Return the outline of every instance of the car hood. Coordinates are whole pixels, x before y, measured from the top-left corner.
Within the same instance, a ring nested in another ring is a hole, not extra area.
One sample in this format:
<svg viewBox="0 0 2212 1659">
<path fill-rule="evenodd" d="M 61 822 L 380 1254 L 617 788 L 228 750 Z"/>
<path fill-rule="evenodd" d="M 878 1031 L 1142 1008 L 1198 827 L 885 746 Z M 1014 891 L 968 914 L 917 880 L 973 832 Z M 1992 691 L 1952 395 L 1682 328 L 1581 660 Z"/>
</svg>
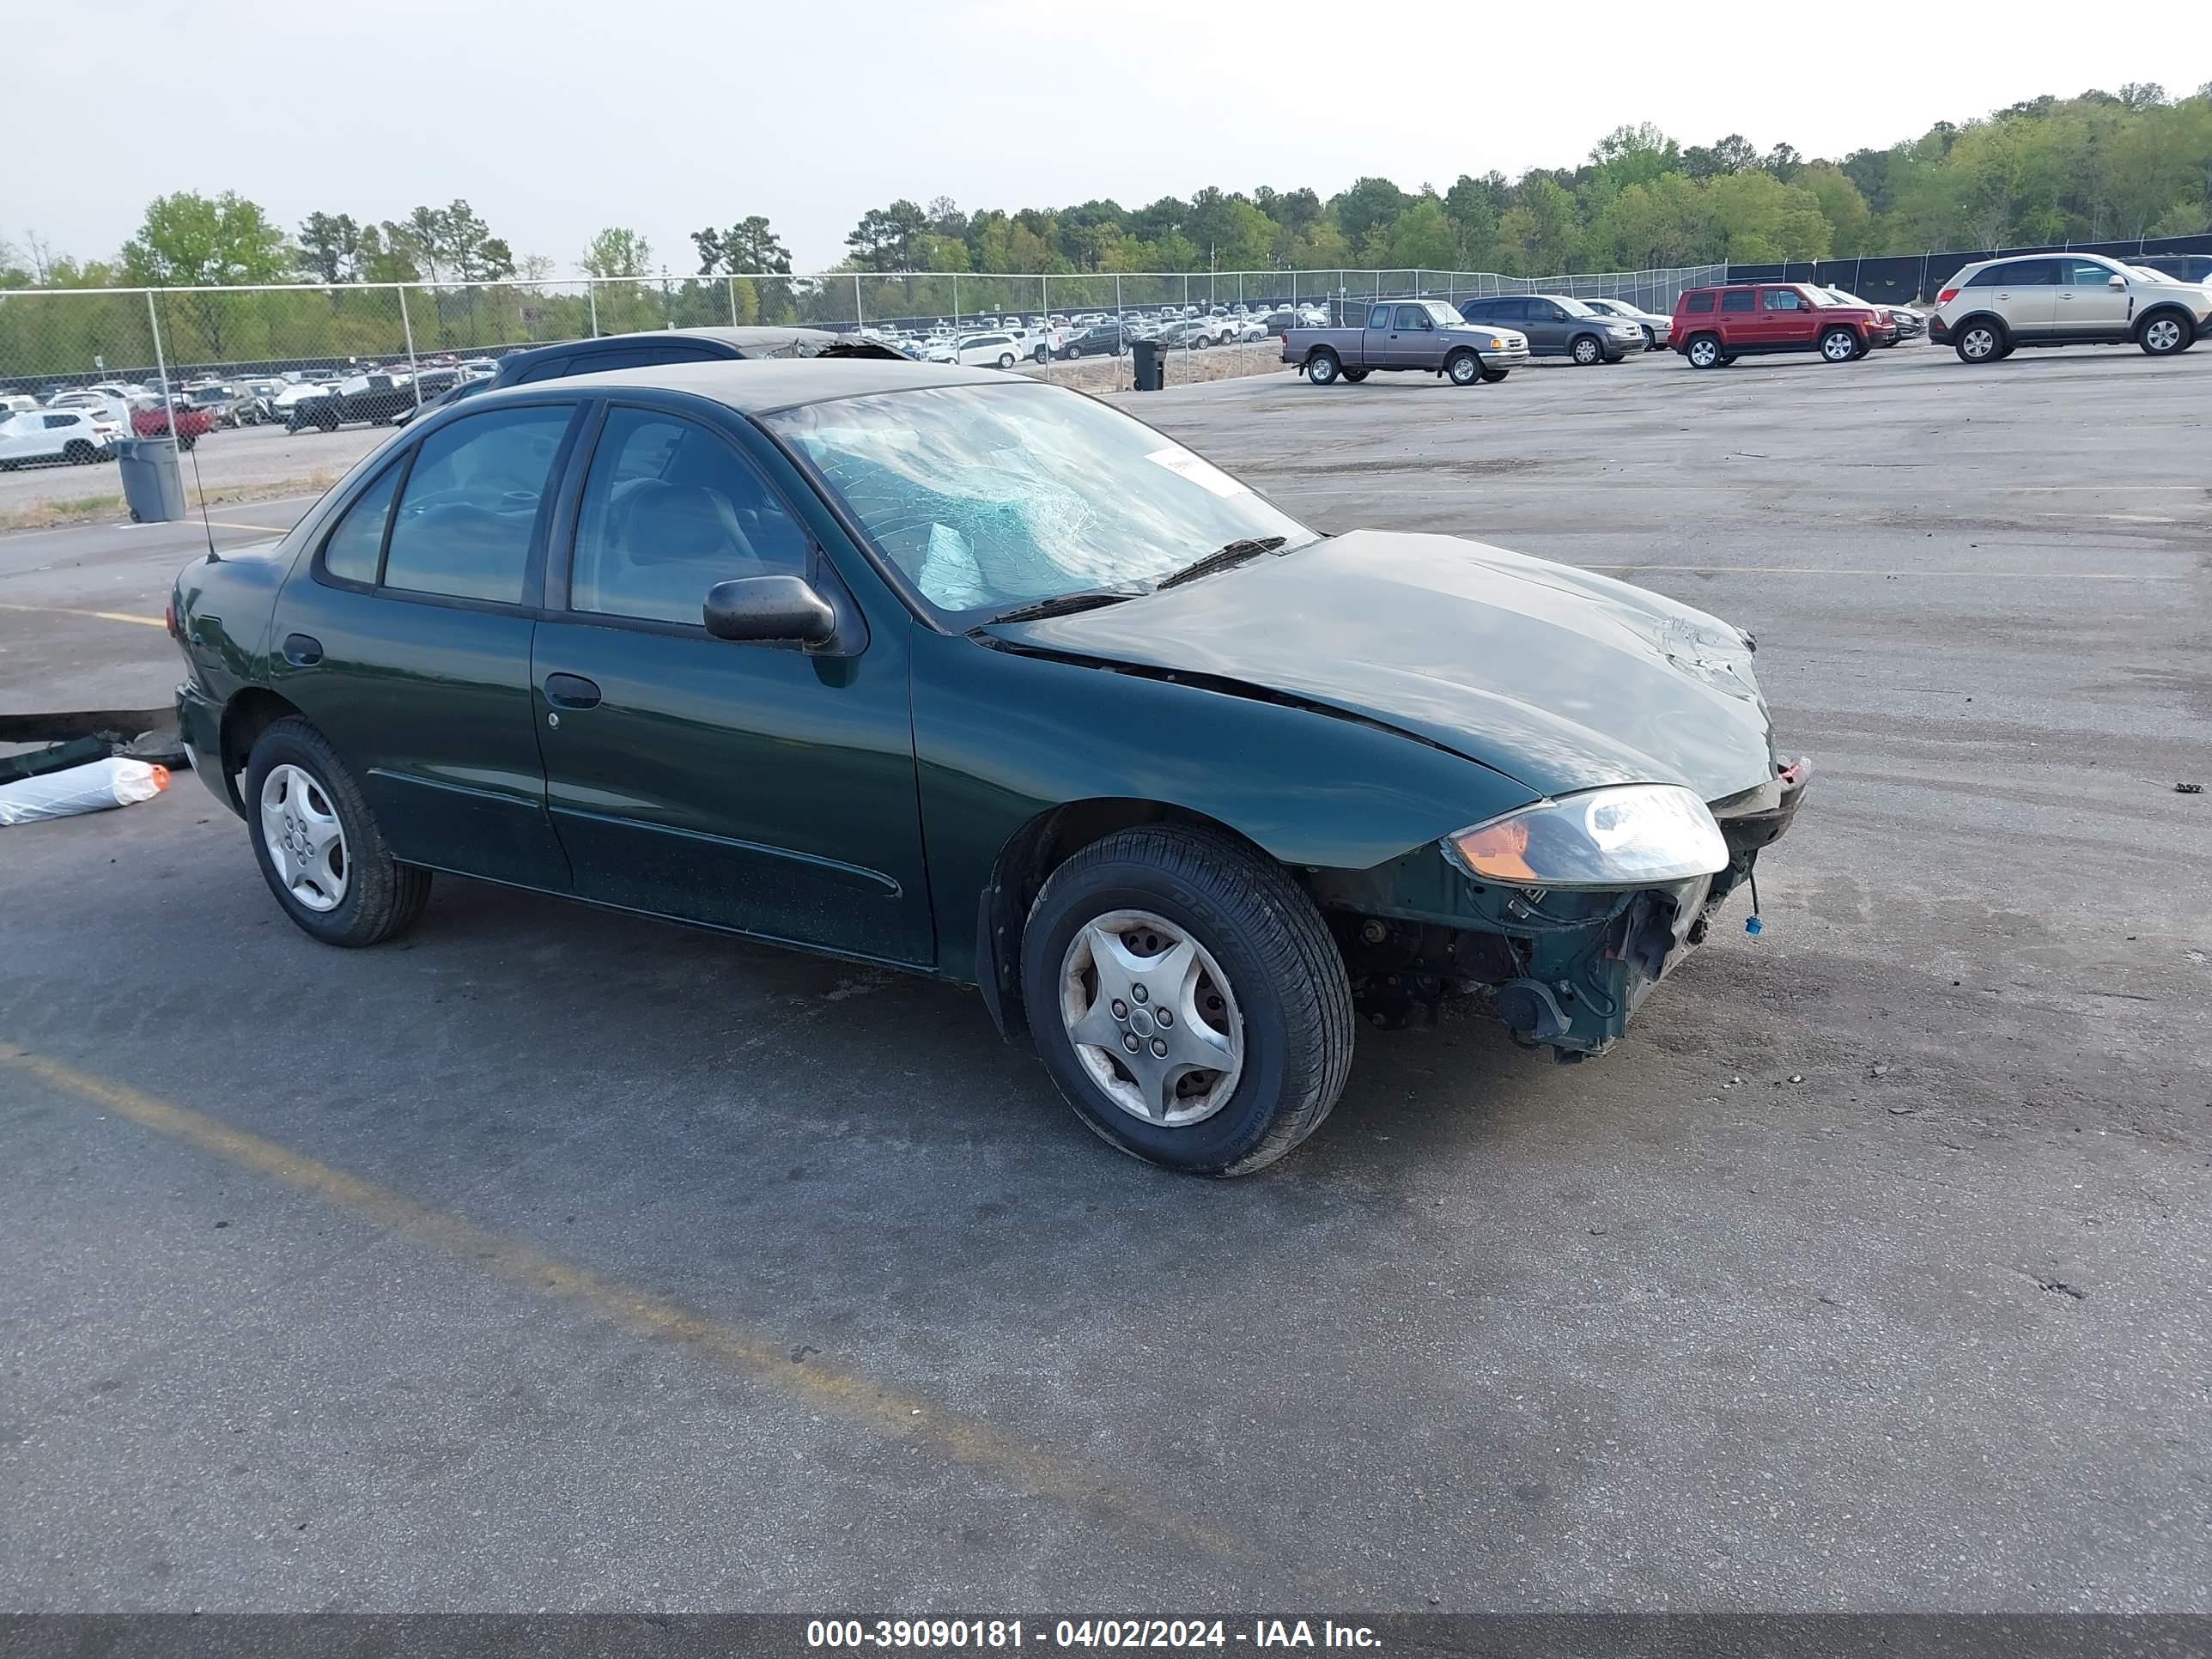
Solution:
<svg viewBox="0 0 2212 1659">
<path fill-rule="evenodd" d="M 1629 584 L 1451 536 L 1360 531 L 1254 561 L 1184 586 L 1066 617 L 988 627 L 984 632 L 1016 647 L 1239 683 L 1385 724 L 1510 776 L 1541 794 L 1557 795 L 1617 782 L 1684 783 L 1712 802 L 1765 785 L 1775 774 L 1768 714 L 1752 672 L 1749 637 L 1719 619 Z"/>
</svg>

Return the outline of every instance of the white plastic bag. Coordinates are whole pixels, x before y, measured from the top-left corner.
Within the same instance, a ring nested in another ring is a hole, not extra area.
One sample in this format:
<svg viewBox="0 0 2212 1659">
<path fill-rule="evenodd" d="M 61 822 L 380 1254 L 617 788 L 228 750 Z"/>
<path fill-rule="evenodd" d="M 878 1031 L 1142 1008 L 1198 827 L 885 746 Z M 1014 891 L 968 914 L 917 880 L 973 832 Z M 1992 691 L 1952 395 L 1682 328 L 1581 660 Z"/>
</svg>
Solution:
<svg viewBox="0 0 2212 1659">
<path fill-rule="evenodd" d="M 137 760 L 113 757 L 0 786 L 0 825 L 15 824 L 93 811 L 150 799 L 167 787 L 171 778 L 167 768 Z"/>
</svg>

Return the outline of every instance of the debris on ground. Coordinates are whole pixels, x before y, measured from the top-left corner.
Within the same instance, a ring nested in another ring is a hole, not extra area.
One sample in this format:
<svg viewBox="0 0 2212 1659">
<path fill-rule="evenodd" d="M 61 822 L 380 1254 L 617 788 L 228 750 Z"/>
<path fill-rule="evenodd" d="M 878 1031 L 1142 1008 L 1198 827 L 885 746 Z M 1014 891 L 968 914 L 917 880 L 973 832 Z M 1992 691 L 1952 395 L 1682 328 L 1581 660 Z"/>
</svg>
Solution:
<svg viewBox="0 0 2212 1659">
<path fill-rule="evenodd" d="M 167 768 L 140 760 L 112 757 L 0 785 L 0 827 L 95 811 L 149 799 L 169 787 L 170 774 Z"/>
<path fill-rule="evenodd" d="M 2174 784 L 2173 788 L 2175 793 L 2184 794 L 2201 794 L 2203 791 L 2204 787 L 2201 782 L 2189 781 L 2180 781 Z"/>
</svg>

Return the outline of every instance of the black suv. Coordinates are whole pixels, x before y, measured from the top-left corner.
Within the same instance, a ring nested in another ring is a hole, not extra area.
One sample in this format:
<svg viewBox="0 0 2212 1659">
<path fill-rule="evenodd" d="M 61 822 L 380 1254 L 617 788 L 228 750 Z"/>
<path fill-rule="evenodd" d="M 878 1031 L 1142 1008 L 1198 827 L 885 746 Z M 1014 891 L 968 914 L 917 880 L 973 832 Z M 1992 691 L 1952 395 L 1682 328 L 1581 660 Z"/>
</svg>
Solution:
<svg viewBox="0 0 2212 1659">
<path fill-rule="evenodd" d="M 790 326 L 737 326 L 655 331 L 583 339 L 512 352 L 501 358 L 494 375 L 454 385 L 434 400 L 426 397 L 422 408 L 441 406 L 484 390 L 610 370 L 690 362 L 738 359 L 848 358 L 903 360 L 909 355 L 880 341 L 823 330 Z M 412 418 L 411 408 L 400 419 Z"/>
</svg>

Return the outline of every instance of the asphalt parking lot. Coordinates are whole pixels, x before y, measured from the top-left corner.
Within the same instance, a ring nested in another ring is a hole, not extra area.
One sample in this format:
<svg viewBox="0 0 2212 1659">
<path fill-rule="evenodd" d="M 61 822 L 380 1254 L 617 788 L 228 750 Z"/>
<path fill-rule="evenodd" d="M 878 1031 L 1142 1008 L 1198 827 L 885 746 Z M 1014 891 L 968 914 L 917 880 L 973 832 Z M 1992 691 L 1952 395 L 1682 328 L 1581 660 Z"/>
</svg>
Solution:
<svg viewBox="0 0 2212 1659">
<path fill-rule="evenodd" d="M 2212 780 L 2212 353 L 2027 352 L 1983 371 L 1913 345 L 1841 368 L 1794 359 L 1699 374 L 1664 356 L 1461 391 L 1413 375 L 1319 390 L 1279 374 L 1122 400 L 1321 526 L 1446 529 L 1647 583 L 1751 628 L 1779 728 L 1819 769 L 1797 826 L 1759 867 L 1765 934 L 1745 934 L 1741 904 L 1602 1061 L 1554 1067 L 1474 1015 L 1363 1042 L 1343 1103 L 1297 1155 L 1238 1183 L 1180 1181 L 1113 1156 L 1057 1100 L 1040 1065 L 1000 1045 L 972 994 L 451 880 L 399 945 L 343 954 L 290 927 L 261 885 L 241 828 L 191 778 L 144 806 L 0 834 L 0 1604 L 13 1608 L 579 1608 L 1166 1612 L 1218 1608 L 2191 1610 L 2212 1569 L 2212 799 L 2173 786 Z M 199 526 L 76 529 L 0 538 L 0 710 L 159 702 L 178 674 L 158 616 Z M 280 501 L 218 514 L 228 542 L 305 510 Z"/>
</svg>

